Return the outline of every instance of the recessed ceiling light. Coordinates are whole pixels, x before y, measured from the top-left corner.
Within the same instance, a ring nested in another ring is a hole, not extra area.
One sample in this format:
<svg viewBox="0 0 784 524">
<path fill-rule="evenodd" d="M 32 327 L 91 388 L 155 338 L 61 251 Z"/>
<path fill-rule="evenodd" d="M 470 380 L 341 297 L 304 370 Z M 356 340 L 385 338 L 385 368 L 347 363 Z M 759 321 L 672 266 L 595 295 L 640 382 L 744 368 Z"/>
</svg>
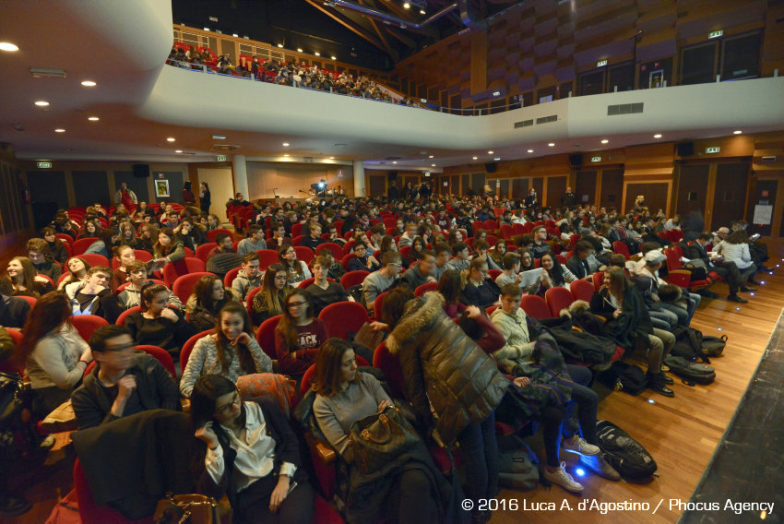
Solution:
<svg viewBox="0 0 784 524">
<path fill-rule="evenodd" d="M 471 157 L 474 159 L 472 160 L 478 160 L 478 157 L 476 156 Z"/>
<path fill-rule="evenodd" d="M 287 153 L 282 156 L 286 157 L 289 157 L 290 155 Z"/>
<path fill-rule="evenodd" d="M 436 164 L 431 164 L 431 167 L 436 167 Z"/>
<path fill-rule="evenodd" d="M 403 4 L 403 8 L 406 9 L 410 9 L 410 3 L 408 2 L 404 2 Z"/>
<path fill-rule="evenodd" d="M 419 13 L 422 15 L 425 15 L 426 13 L 427 12 L 423 9 L 420 9 Z"/>
<path fill-rule="evenodd" d="M 54 129 L 54 132 L 58 133 L 62 133 L 66 132 L 66 130 L 62 128 L 58 128 Z"/>
<path fill-rule="evenodd" d="M 494 157 L 494 161 L 500 161 L 501 159 L 501 157 Z"/>
<path fill-rule="evenodd" d="M 610 141 L 607 139 L 602 139 L 601 142 L 602 144 L 606 144 Z"/>
<path fill-rule="evenodd" d="M 493 150 L 489 150 L 488 153 L 490 155 L 494 154 L 494 151 Z"/>
<path fill-rule="evenodd" d="M 656 139 L 658 139 L 662 138 L 662 134 L 658 133 L 656 134 L 655 134 L 652 136 Z"/>
<path fill-rule="evenodd" d="M 434 159 L 434 155 L 429 155 L 428 158 L 432 159 L 433 157 Z"/>
<path fill-rule="evenodd" d="M 554 147 L 555 145 L 555 143 L 551 143 L 553 142 L 549 143 L 548 142 L 548 147 Z"/>
<path fill-rule="evenodd" d="M 314 54 L 316 56 L 321 56 L 319 51 L 315 51 Z"/>
<path fill-rule="evenodd" d="M 285 46 L 281 43 L 278 43 L 277 46 L 278 48 L 282 48 Z"/>
<path fill-rule="evenodd" d="M 393 161 L 392 164 L 395 165 L 397 164 L 397 161 Z"/>
<path fill-rule="evenodd" d="M 330 58 L 333 60 L 336 60 L 336 56 L 332 55 Z"/>
<path fill-rule="evenodd" d="M 283 142 L 282 145 L 284 147 L 288 147 L 291 145 L 287 142 Z"/>
<path fill-rule="evenodd" d="M 168 137 L 165 139 L 169 142 L 174 142 L 177 140 L 173 137 Z"/>
<path fill-rule="evenodd" d="M 236 38 L 240 37 L 239 36 L 237 33 L 233 33 L 232 36 Z"/>
<path fill-rule="evenodd" d="M 301 48 L 297 48 L 297 51 L 301 53 L 303 52 L 303 49 Z"/>
<path fill-rule="evenodd" d="M 226 136 L 222 135 L 212 135 L 212 139 L 217 140 L 225 140 L 226 138 Z"/>
<path fill-rule="evenodd" d="M 529 149 L 528 148 L 527 153 L 529 153 L 529 154 L 534 152 L 534 150 L 533 149 Z"/>
<path fill-rule="evenodd" d="M 742 134 L 742 131 L 740 130 L 737 130 L 733 131 L 734 136 L 735 135 L 739 135 Z"/>
<path fill-rule="evenodd" d="M 34 105 L 38 107 L 47 107 L 51 104 L 47 101 L 43 100 L 39 100 L 34 102 Z"/>
<path fill-rule="evenodd" d="M 334 160 L 336 158 L 334 156 L 330 156 L 329 158 L 330 160 Z"/>
<path fill-rule="evenodd" d="M 87 120 L 91 121 L 96 122 L 94 121 L 98 121 L 101 119 L 97 116 L 91 116 L 87 118 L 89 119 Z"/>
<path fill-rule="evenodd" d="M 15 52 L 19 50 L 18 46 L 10 42 L 7 42 L 3 41 L 5 42 L 0 42 L 0 51 L 11 52 Z"/>
<path fill-rule="evenodd" d="M 174 151 L 176 152 L 174 153 L 181 153 L 184 151 L 179 149 Z"/>
<path fill-rule="evenodd" d="M 98 84 L 94 81 L 90 80 L 85 80 L 81 82 L 81 85 L 87 87 L 93 87 L 97 85 Z"/>
</svg>

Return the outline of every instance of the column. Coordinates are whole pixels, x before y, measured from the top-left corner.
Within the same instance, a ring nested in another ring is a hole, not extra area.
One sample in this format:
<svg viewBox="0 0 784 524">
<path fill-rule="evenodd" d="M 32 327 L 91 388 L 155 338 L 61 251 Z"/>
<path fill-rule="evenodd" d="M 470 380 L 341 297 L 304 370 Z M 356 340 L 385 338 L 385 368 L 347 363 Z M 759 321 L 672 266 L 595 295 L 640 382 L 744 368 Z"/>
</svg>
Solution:
<svg viewBox="0 0 784 524">
<path fill-rule="evenodd" d="M 359 198 L 366 197 L 366 191 L 365 176 L 364 167 L 362 161 L 357 160 L 353 162 L 353 171 L 354 193 L 354 198 Z"/>
<path fill-rule="evenodd" d="M 247 177 L 246 159 L 245 155 L 234 155 L 232 159 L 232 168 L 234 187 L 234 193 L 241 193 L 245 199 L 250 200 Z"/>
</svg>

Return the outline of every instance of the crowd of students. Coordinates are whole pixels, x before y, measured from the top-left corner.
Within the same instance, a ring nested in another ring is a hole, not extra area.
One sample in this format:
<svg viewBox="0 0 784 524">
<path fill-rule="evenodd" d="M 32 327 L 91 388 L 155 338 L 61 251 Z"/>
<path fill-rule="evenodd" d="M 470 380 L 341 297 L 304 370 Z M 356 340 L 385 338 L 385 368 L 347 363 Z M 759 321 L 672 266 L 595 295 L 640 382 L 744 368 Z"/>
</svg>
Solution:
<svg viewBox="0 0 784 524">
<path fill-rule="evenodd" d="M 22 343 L 6 358 L 11 369 L 24 369 L 32 384 L 34 416 L 39 420 L 70 398 L 79 429 L 96 427 L 152 409 L 181 410 L 181 398 L 189 398 L 195 436 L 205 444 L 203 487 L 208 493 L 227 494 L 239 521 L 253 521 L 250 515 L 277 513 L 283 522 L 306 522 L 313 514 L 313 495 L 290 423 L 275 405 L 242 401 L 234 383 L 242 376 L 275 371 L 300 381 L 313 365 L 313 427 L 349 466 L 346 512 L 349 522 L 362 522 L 385 513 L 400 522 L 435 522 L 452 512 L 448 485 L 423 446 L 391 461 L 383 476 L 358 472 L 352 461 L 349 435 L 353 424 L 401 401 L 411 407 L 423 441 L 450 447 L 459 442 L 465 473 L 465 494 L 474 501 L 497 495 L 499 469 L 495 419 L 517 426 L 531 420 L 541 422 L 545 445 L 544 478 L 575 494 L 584 490 L 560 461 L 560 450 L 577 453 L 587 468 L 615 481 L 620 475 L 602 458 L 595 431 L 598 396 L 592 388 L 594 371 L 567 361 L 552 335 L 520 306 L 525 294 L 545 296 L 548 290 L 581 279 L 603 278 L 586 308 L 599 327 L 597 334 L 644 359 L 650 389 L 672 398 L 672 378 L 662 371 L 662 362 L 675 342 L 674 330 L 688 326 L 701 300 L 717 296 L 706 289 L 697 294 L 665 283 L 667 231 L 679 231 L 679 218 L 650 213 L 640 202 L 629 215 L 591 206 L 545 209 L 519 201 L 430 195 L 401 200 L 337 198 L 322 204 L 301 202 L 246 202 L 240 194 L 228 204 L 228 212 L 254 206 L 244 240 L 220 232 L 206 262 L 212 273 L 199 278 L 185 303 L 156 278 L 160 270 L 206 243 L 206 232 L 219 227 L 218 218 L 194 207 L 161 206 L 157 213 L 143 202 L 119 204 L 113 210 L 91 205 L 77 221 L 64 210 L 26 246 L 27 256 L 13 257 L 0 281 L 0 325 L 22 329 Z M 756 272 L 764 269 L 765 251 L 748 239 L 742 220 L 715 232 L 690 231 L 681 246 L 696 281 L 712 271 L 728 280 L 731 300 L 746 302 L 738 293 L 752 291 Z M 402 398 L 394 398 L 376 376 L 357 366 L 357 354 L 372 362 L 374 348 L 327 336 L 327 327 L 318 315 L 328 304 L 359 301 L 372 317 L 371 330 L 381 333 L 403 372 Z M 161 362 L 133 346 L 158 346 L 177 359 L 184 342 L 201 332 L 176 384 Z M 75 238 L 94 238 L 87 251 L 113 258 L 115 270 L 69 254 L 58 233 Z M 86 313 L 108 320 L 85 342 L 70 320 Z M 273 347 L 261 347 L 253 330 L 277 316 Z M 348 271 L 366 271 L 361 283 L 345 289 L 339 282 Z M 258 250 L 276 249 L 278 262 L 262 268 Z M 311 262 L 299 259 L 295 244 L 313 249 Z M 474 522 L 486 522 L 490 513 L 476 510 L 469 515 Z M 477 222 L 497 217 L 498 222 L 489 232 Z M 632 258 L 613 251 L 613 243 L 621 242 Z M 227 288 L 223 277 L 235 268 L 240 270 Z M 137 260 L 135 250 L 147 251 L 149 262 Z M 139 306 L 120 323 L 115 323 L 123 312 Z M 335 257 L 333 246 L 352 256 Z"/>
<path fill-rule="evenodd" d="M 166 62 L 175 66 L 189 68 L 196 67 L 202 69 L 208 68 L 213 72 L 244 77 L 276 84 L 305 88 L 411 106 L 416 104 L 408 97 L 396 98 L 376 82 L 364 75 L 354 75 L 346 71 L 339 72 L 327 70 L 315 65 L 309 65 L 303 61 L 299 64 L 277 59 L 263 59 L 257 56 L 244 58 L 235 64 L 228 53 L 214 57 L 206 48 L 199 52 L 192 45 L 186 49 L 181 46 L 174 46 Z"/>
</svg>

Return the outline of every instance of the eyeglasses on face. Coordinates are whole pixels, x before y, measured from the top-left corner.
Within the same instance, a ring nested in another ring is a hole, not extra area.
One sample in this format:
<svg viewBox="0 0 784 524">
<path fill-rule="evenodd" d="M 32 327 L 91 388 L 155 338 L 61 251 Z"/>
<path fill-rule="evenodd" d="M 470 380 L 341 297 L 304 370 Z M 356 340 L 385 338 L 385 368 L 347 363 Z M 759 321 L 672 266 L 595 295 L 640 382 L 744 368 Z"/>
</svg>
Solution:
<svg viewBox="0 0 784 524">
<path fill-rule="evenodd" d="M 215 413 L 223 413 L 228 411 L 234 407 L 239 405 L 241 400 L 238 392 L 235 391 L 232 398 L 230 402 L 221 406 L 216 406 Z"/>
</svg>

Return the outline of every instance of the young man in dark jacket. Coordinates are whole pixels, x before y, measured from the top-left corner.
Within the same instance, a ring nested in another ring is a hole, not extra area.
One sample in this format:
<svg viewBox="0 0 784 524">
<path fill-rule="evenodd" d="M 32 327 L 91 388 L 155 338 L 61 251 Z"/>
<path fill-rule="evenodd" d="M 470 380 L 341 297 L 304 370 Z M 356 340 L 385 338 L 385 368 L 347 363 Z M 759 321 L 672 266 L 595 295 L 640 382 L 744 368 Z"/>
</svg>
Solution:
<svg viewBox="0 0 784 524">
<path fill-rule="evenodd" d="M 91 350 L 97 365 L 86 377 L 82 385 L 72 395 L 72 403 L 79 428 L 83 429 L 96 426 L 143 411 L 154 409 L 180 410 L 179 391 L 173 379 L 162 365 L 154 357 L 135 350 L 130 333 L 125 326 L 109 325 L 98 328 L 90 339 Z"/>
</svg>

